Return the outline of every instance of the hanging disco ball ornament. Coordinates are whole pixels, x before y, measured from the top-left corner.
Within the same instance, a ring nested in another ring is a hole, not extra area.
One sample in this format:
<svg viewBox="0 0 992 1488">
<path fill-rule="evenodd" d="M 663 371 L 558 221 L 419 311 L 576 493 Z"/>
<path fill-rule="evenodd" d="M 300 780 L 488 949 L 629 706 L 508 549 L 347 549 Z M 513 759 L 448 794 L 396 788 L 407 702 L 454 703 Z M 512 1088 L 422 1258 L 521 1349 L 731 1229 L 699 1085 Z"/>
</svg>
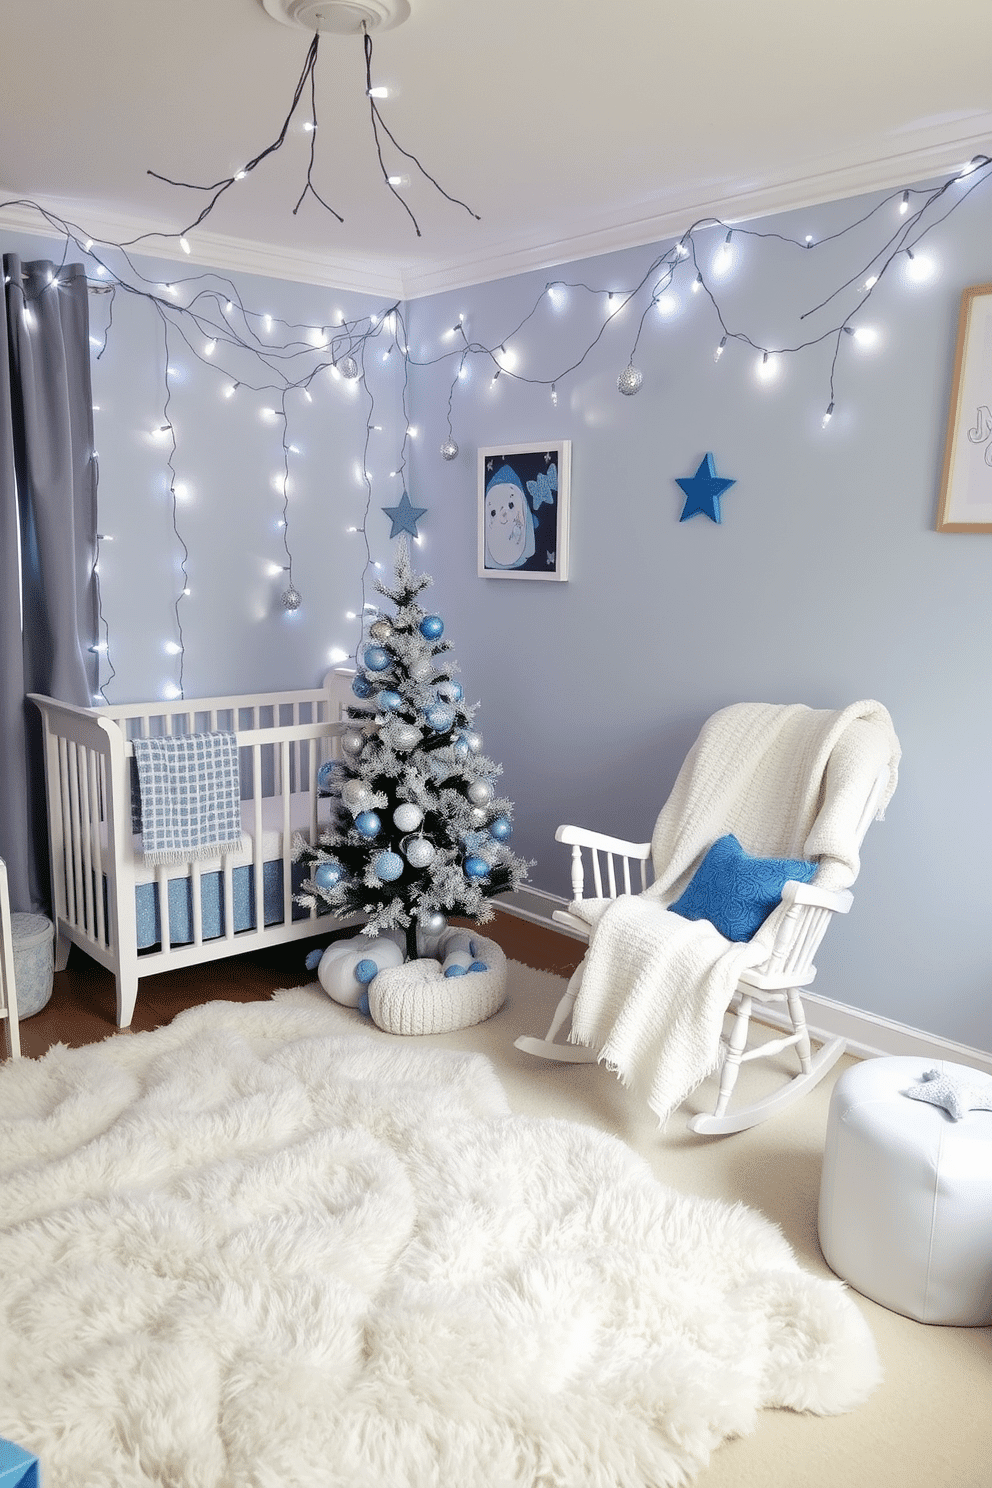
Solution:
<svg viewBox="0 0 992 1488">
<path fill-rule="evenodd" d="M 349 380 L 354 380 L 358 378 L 359 374 L 359 368 L 355 359 L 350 356 L 345 356 L 337 365 L 339 371 L 343 377 Z"/>
<path fill-rule="evenodd" d="M 302 596 L 294 586 L 290 585 L 280 596 L 280 601 L 284 609 L 288 612 L 293 612 L 299 609 L 302 603 Z"/>
<path fill-rule="evenodd" d="M 459 452 L 459 448 L 457 444 L 453 439 L 448 439 L 440 448 L 440 452 L 444 460 L 451 461 L 455 459 Z"/>
<path fill-rule="evenodd" d="M 621 373 L 618 378 L 617 385 L 620 392 L 626 396 L 632 396 L 640 390 L 643 380 L 643 375 L 641 371 L 632 365 L 628 365 Z"/>
</svg>

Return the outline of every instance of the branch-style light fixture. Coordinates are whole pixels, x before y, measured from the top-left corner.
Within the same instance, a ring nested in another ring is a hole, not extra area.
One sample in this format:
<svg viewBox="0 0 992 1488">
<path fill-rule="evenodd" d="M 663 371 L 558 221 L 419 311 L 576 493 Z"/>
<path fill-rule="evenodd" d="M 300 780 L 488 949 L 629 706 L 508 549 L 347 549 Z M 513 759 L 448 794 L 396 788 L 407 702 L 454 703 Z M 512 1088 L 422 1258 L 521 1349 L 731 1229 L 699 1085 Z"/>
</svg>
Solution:
<svg viewBox="0 0 992 1488">
<path fill-rule="evenodd" d="M 322 32 L 364 36 L 365 92 L 369 102 L 371 128 L 383 182 L 408 214 L 418 237 L 422 236 L 417 218 L 397 189 L 401 177 L 390 173 L 384 157 L 383 136 L 445 199 L 462 208 L 477 221 L 482 219 L 464 202 L 448 193 L 412 153 L 403 147 L 386 124 L 377 101 L 386 91 L 374 86 L 372 78 L 372 31 L 395 28 L 410 16 L 410 0 L 260 0 L 266 12 L 278 22 L 313 33 L 307 55 L 293 94 L 291 106 L 276 138 L 248 160 L 234 175 L 209 184 L 180 181 L 150 169 L 148 174 L 169 185 L 210 194 L 208 202 L 196 217 L 175 235 L 186 253 L 190 251 L 187 235 L 204 222 L 227 191 L 245 178 L 284 144 L 291 122 L 304 93 L 309 89 L 310 115 L 305 127 L 311 138 L 306 182 L 293 209 L 294 216 L 309 194 L 341 224 L 344 216 L 322 197 L 313 182 L 318 124 L 314 75 Z"/>
</svg>

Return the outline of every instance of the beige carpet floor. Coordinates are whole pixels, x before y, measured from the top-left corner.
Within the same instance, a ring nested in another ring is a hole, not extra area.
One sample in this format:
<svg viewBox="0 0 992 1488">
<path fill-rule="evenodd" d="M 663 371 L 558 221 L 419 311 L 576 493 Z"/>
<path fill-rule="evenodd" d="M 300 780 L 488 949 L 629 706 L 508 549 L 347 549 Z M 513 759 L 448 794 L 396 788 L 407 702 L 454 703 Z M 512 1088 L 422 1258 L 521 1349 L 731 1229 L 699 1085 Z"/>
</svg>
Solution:
<svg viewBox="0 0 992 1488">
<path fill-rule="evenodd" d="M 926 1327 L 852 1293 L 875 1335 L 886 1373 L 885 1381 L 868 1403 L 846 1416 L 819 1418 L 766 1410 L 754 1435 L 723 1445 L 696 1483 L 696 1488 L 904 1488 L 992 1488 L 992 1329 Z M 495 1017 L 474 1028 L 417 1042 L 482 1051 L 494 1062 L 513 1108 L 522 1113 L 558 1116 L 599 1128 L 621 1138 L 647 1159 L 659 1180 L 684 1192 L 743 1201 L 778 1224 L 807 1270 L 829 1277 L 817 1240 L 817 1212 L 822 1150 L 830 1092 L 848 1057 L 801 1103 L 749 1132 L 705 1139 L 686 1131 L 686 1119 L 696 1110 L 711 1107 L 716 1091 L 704 1086 L 660 1133 L 654 1116 L 606 1070 L 594 1065 L 551 1064 L 523 1054 L 512 1043 L 519 1033 L 544 1034 L 565 983 L 559 977 L 513 964 L 507 1002 Z M 743 1095 L 775 1083 L 770 1062 L 744 1068 L 739 1086 Z"/>
</svg>

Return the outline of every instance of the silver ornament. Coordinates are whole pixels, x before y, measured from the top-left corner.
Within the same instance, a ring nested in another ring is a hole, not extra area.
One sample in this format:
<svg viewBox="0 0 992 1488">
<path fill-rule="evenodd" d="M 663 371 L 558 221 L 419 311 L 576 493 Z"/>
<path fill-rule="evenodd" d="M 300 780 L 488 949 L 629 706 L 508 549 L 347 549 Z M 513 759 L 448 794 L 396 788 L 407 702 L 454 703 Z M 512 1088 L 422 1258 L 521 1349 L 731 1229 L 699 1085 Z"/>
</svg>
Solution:
<svg viewBox="0 0 992 1488">
<path fill-rule="evenodd" d="M 477 731 L 469 730 L 464 733 L 463 738 L 465 743 L 471 752 L 477 753 L 481 750 L 482 744 L 482 740 L 481 736 Z"/>
<path fill-rule="evenodd" d="M 350 356 L 346 356 L 337 365 L 342 376 L 349 380 L 355 380 L 359 375 L 359 368 L 355 359 Z"/>
<path fill-rule="evenodd" d="M 631 396 L 637 393 L 642 386 L 643 378 L 642 372 L 632 365 L 628 365 L 618 377 L 617 385 L 620 392 L 626 396 Z"/>
<path fill-rule="evenodd" d="M 474 825 L 481 826 L 485 823 L 487 816 L 487 812 L 484 808 L 476 806 L 472 808 L 471 819 Z"/>
<path fill-rule="evenodd" d="M 416 747 L 421 741 L 423 736 L 421 731 L 415 726 L 410 724 L 400 724 L 393 729 L 390 736 L 393 744 L 396 749 L 408 751 Z"/>
<path fill-rule="evenodd" d="M 433 663 L 429 656 L 422 656 L 415 659 L 411 664 L 409 668 L 410 675 L 414 680 L 421 681 L 426 679 L 434 670 Z"/>
<path fill-rule="evenodd" d="M 439 935 L 445 928 L 447 924 L 446 917 L 439 911 L 421 909 L 418 914 L 418 922 L 421 929 L 429 935 Z"/>
<path fill-rule="evenodd" d="M 399 805 L 393 813 L 393 821 L 398 830 L 404 832 L 411 832 L 416 830 L 423 818 L 423 810 L 413 802 L 407 802 Z"/>
<path fill-rule="evenodd" d="M 291 612 L 298 610 L 302 603 L 302 596 L 294 586 L 290 585 L 280 596 L 280 601 L 283 607 L 286 611 Z"/>
<path fill-rule="evenodd" d="M 341 787 L 341 798 L 346 807 L 354 813 L 359 813 L 371 805 L 372 793 L 362 781 L 355 779 L 350 779 Z"/>
<path fill-rule="evenodd" d="M 371 637 L 378 642 L 382 642 L 387 640 L 393 635 L 393 625 L 387 618 L 380 618 L 371 624 L 369 631 Z"/>
<path fill-rule="evenodd" d="M 454 460 L 457 456 L 459 452 L 459 448 L 452 438 L 440 446 L 440 452 L 444 460 L 449 461 Z"/>
<path fill-rule="evenodd" d="M 479 779 L 472 782 L 468 788 L 467 795 L 475 806 L 487 806 L 491 801 L 494 794 L 491 786 L 485 779 Z"/>
<path fill-rule="evenodd" d="M 429 865 L 437 853 L 433 844 L 427 839 L 423 837 L 413 837 L 405 841 L 402 845 L 405 856 L 410 865 L 417 869 L 421 869 Z"/>
<path fill-rule="evenodd" d="M 363 733 L 357 730 L 352 730 L 345 733 L 341 739 L 341 747 L 344 753 L 351 755 L 360 753 L 364 745 L 365 737 Z"/>
</svg>

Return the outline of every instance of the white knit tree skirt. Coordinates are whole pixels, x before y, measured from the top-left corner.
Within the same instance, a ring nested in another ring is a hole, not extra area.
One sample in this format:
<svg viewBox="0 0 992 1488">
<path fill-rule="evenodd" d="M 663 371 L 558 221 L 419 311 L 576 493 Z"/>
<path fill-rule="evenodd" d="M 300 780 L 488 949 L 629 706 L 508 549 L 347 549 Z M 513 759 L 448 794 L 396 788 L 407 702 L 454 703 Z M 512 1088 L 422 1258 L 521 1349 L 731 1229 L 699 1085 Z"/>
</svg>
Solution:
<svg viewBox="0 0 992 1488">
<path fill-rule="evenodd" d="M 445 976 L 441 960 L 423 958 L 381 970 L 368 985 L 369 1007 L 372 1019 L 383 1031 L 405 1035 L 422 1035 L 451 1032 L 482 1022 L 498 1011 L 506 998 L 506 959 L 503 951 L 495 942 L 473 933 L 472 939 L 476 952 L 475 959 L 485 965 L 485 970 L 469 971 L 459 976 Z"/>
</svg>

